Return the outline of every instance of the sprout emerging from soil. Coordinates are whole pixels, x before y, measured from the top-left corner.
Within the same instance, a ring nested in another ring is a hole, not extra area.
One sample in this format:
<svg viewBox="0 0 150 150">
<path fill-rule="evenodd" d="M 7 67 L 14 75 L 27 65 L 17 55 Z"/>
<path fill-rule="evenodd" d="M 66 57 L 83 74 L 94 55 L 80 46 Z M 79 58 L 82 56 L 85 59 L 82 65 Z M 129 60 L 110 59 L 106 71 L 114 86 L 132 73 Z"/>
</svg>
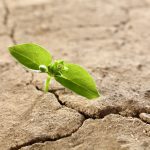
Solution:
<svg viewBox="0 0 150 150">
<path fill-rule="evenodd" d="M 53 62 L 52 61 L 52 57 L 49 51 L 38 45 L 30 43 L 26 43 L 28 44 L 22 44 L 9 47 L 9 50 L 12 56 L 20 63 L 27 68 L 32 70 L 39 71 L 43 73 L 47 73 L 48 76 L 45 82 L 44 92 L 48 92 L 51 79 L 53 78 L 65 87 L 75 92 L 76 93 L 89 99 L 91 99 L 99 97 L 100 95 L 96 87 L 95 81 L 93 79 L 90 75 L 85 69 L 78 65 L 70 63 L 68 63 L 62 60 L 57 60 Z"/>
</svg>

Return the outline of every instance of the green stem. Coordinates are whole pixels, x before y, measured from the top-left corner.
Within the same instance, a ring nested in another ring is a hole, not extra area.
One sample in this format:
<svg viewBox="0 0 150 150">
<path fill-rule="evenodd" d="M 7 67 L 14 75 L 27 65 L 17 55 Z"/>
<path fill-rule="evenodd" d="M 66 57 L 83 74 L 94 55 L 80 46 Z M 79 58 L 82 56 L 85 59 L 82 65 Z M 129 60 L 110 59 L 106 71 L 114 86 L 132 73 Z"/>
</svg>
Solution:
<svg viewBox="0 0 150 150">
<path fill-rule="evenodd" d="M 48 75 L 47 79 L 46 79 L 44 88 L 44 92 L 48 92 L 49 88 L 50 80 L 51 80 L 51 76 Z"/>
</svg>

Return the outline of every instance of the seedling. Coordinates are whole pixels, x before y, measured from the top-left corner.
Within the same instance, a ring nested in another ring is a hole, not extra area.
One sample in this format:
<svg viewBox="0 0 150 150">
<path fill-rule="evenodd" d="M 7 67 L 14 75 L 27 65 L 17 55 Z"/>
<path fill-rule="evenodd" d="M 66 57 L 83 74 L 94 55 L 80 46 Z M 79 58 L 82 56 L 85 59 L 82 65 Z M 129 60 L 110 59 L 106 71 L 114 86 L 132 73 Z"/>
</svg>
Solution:
<svg viewBox="0 0 150 150">
<path fill-rule="evenodd" d="M 28 43 L 26 44 L 22 44 L 9 47 L 9 50 L 12 56 L 21 64 L 29 69 L 38 71 L 43 73 L 47 73 L 48 76 L 45 82 L 44 92 L 48 92 L 51 79 L 53 78 L 65 87 L 75 92 L 76 93 L 89 99 L 91 99 L 99 97 L 100 95 L 96 87 L 95 81 L 93 79 L 90 75 L 85 69 L 78 65 L 66 62 L 62 60 L 57 60 L 53 62 L 52 63 L 52 58 L 51 54 L 47 50 L 40 46 L 35 44 Z"/>
</svg>

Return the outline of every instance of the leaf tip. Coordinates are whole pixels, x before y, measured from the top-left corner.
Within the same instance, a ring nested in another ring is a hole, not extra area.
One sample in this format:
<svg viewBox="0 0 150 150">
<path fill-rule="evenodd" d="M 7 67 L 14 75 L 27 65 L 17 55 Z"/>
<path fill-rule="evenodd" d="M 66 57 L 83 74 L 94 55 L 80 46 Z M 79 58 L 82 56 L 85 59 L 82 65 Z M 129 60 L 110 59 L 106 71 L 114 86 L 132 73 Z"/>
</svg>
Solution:
<svg viewBox="0 0 150 150">
<path fill-rule="evenodd" d="M 98 89 L 95 94 L 88 98 L 89 100 L 93 100 L 99 98 L 101 96 L 99 92 L 98 93 Z"/>
<path fill-rule="evenodd" d="M 11 51 L 13 46 L 9 46 L 8 49 L 10 51 Z"/>
<path fill-rule="evenodd" d="M 12 48 L 15 46 L 9 46 L 8 49 L 9 53 L 12 54 L 14 49 Z"/>
</svg>

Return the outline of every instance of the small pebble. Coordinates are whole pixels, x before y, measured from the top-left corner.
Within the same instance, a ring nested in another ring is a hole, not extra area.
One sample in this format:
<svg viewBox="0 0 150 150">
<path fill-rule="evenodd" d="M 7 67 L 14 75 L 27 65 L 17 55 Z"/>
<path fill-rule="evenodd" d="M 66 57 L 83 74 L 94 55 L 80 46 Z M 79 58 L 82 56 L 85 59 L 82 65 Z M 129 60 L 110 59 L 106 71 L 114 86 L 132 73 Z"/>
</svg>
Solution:
<svg viewBox="0 0 150 150">
<path fill-rule="evenodd" d="M 140 113 L 139 117 L 144 121 L 148 123 L 150 123 L 150 114 L 144 113 Z"/>
</svg>

